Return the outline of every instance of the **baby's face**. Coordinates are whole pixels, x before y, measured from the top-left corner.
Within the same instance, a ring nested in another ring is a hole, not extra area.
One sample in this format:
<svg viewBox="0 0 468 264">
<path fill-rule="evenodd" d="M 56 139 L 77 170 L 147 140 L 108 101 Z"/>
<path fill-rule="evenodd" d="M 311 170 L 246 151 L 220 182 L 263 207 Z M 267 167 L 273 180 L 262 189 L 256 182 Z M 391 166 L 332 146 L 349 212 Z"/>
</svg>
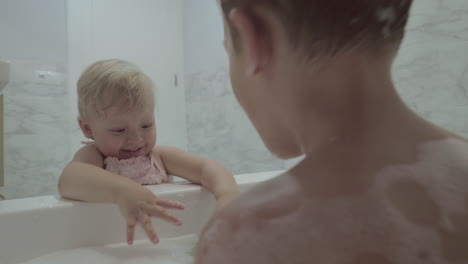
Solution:
<svg viewBox="0 0 468 264">
<path fill-rule="evenodd" d="M 126 159 L 146 155 L 152 151 L 156 141 L 156 132 L 154 112 L 154 107 L 150 107 L 141 111 L 135 111 L 124 113 L 116 107 L 108 110 L 104 118 L 95 119 L 90 125 L 95 143 L 102 154 L 107 157 L 115 157 L 119 159 Z"/>
</svg>

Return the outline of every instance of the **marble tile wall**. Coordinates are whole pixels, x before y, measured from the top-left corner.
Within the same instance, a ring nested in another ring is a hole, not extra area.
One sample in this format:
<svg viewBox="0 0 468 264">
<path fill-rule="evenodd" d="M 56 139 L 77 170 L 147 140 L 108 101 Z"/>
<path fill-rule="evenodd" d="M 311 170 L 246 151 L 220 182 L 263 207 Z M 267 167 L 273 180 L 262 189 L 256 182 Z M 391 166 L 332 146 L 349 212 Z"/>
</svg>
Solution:
<svg viewBox="0 0 468 264">
<path fill-rule="evenodd" d="M 412 10 L 407 33 L 394 67 L 394 78 L 399 91 L 405 101 L 417 112 L 429 120 L 468 138 L 468 0 L 416 0 Z M 226 65 L 210 70 L 186 74 L 186 100 L 187 112 L 188 148 L 190 152 L 217 159 L 222 162 L 235 173 L 242 173 L 282 169 L 290 166 L 289 162 L 284 163 L 269 154 L 232 94 L 226 61 Z"/>
<path fill-rule="evenodd" d="M 405 101 L 417 112 L 428 120 L 468 138 L 468 0 L 415 0 L 409 22 L 407 34 L 394 67 L 394 77 L 400 93 Z"/>
<path fill-rule="evenodd" d="M 4 98 L 4 137 L 5 147 L 4 151 L 5 165 L 5 186 L 0 188 L 0 192 L 8 199 L 45 195 L 56 193 L 58 176 L 68 161 L 69 151 L 69 128 L 68 100 L 65 79 L 64 68 L 60 66 L 48 65 L 27 61 L 11 60 L 11 80 L 5 91 Z"/>
</svg>

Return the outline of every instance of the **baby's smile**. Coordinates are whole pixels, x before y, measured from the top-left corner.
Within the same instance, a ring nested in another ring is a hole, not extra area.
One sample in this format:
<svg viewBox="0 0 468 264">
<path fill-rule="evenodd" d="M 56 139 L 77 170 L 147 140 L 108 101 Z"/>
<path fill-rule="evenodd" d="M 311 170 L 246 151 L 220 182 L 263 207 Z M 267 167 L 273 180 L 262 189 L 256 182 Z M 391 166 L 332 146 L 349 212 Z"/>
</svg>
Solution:
<svg viewBox="0 0 468 264">
<path fill-rule="evenodd" d="M 120 153 L 121 152 L 125 158 L 137 157 L 143 155 L 144 150 L 144 146 L 141 146 L 143 147 L 128 149 L 121 149 Z"/>
</svg>

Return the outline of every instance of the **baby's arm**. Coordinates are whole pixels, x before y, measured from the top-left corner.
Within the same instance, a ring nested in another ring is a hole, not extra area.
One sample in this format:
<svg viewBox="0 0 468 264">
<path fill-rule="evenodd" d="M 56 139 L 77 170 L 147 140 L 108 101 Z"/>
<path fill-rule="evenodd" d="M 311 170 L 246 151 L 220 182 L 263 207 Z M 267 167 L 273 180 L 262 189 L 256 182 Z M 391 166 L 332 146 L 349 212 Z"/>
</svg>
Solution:
<svg viewBox="0 0 468 264">
<path fill-rule="evenodd" d="M 134 232 L 136 224 L 140 223 L 150 239 L 154 243 L 158 243 L 159 239 L 152 226 L 151 217 L 158 217 L 178 225 L 182 224 L 181 220 L 169 213 L 166 209 L 183 209 L 184 205 L 174 201 L 160 199 L 146 188 L 124 177 L 109 172 L 103 169 L 103 158 L 95 146 L 85 146 L 77 152 L 71 163 L 65 168 L 59 180 L 58 188 L 62 197 L 69 199 L 91 202 L 114 203 L 118 205 L 122 214 L 126 218 L 127 224 L 127 240 L 128 244 L 133 244 Z"/>
<path fill-rule="evenodd" d="M 213 193 L 217 201 L 218 208 L 222 207 L 238 196 L 239 192 L 236 182 L 233 176 L 224 166 L 217 162 L 209 159 L 190 154 L 178 148 L 158 145 L 155 149 L 156 154 L 160 156 L 169 174 L 181 177 L 193 183 L 200 184 Z"/>
<path fill-rule="evenodd" d="M 85 146 L 78 151 L 71 162 L 65 167 L 59 180 L 58 189 L 61 196 L 68 199 L 92 202 L 115 203 L 119 195 L 123 189 L 128 189 L 137 184 L 128 179 L 111 173 L 103 169 L 103 158 L 95 146 Z"/>
</svg>

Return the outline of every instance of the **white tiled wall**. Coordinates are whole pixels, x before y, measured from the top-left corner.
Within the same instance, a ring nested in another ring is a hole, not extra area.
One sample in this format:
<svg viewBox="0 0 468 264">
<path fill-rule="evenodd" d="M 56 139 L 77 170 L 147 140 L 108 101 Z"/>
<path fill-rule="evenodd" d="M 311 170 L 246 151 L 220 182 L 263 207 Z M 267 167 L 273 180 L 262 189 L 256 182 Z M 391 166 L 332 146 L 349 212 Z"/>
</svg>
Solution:
<svg viewBox="0 0 468 264">
<path fill-rule="evenodd" d="M 394 75 L 398 89 L 406 102 L 416 111 L 429 120 L 461 135 L 468 137 L 468 0 L 415 0 L 408 27 L 408 31 L 395 65 Z"/>
<path fill-rule="evenodd" d="M 0 187 L 0 192 L 9 199 L 56 193 L 57 180 L 63 168 L 68 161 L 69 147 L 67 143 L 70 132 L 68 125 L 68 107 L 67 92 L 65 86 L 65 75 L 63 67 L 52 65 L 45 65 L 28 61 L 11 60 L 11 80 L 5 91 L 4 98 L 4 127 L 5 147 L 4 151 L 5 165 L 5 187 Z"/>
</svg>

